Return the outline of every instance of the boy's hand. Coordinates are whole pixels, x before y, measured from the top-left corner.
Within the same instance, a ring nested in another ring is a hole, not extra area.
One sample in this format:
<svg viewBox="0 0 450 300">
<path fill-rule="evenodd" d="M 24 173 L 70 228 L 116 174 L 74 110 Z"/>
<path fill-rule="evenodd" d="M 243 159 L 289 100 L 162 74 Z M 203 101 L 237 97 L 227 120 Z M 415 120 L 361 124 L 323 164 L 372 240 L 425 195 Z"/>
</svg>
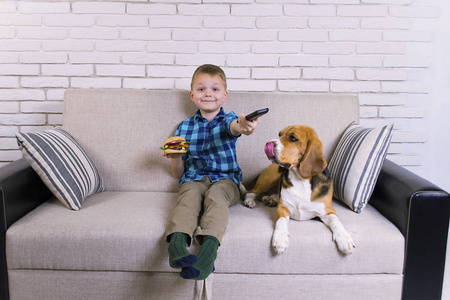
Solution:
<svg viewBox="0 0 450 300">
<path fill-rule="evenodd" d="M 232 133 L 236 136 L 240 134 L 249 135 L 253 133 L 256 127 L 259 123 L 260 122 L 260 118 L 255 119 L 251 121 L 249 121 L 245 118 L 245 114 L 241 113 L 243 114 L 240 114 L 238 119 L 237 122 L 232 122 L 233 126 L 231 127 L 232 131 Z"/>
<path fill-rule="evenodd" d="M 168 158 L 173 159 L 171 158 L 176 159 L 180 158 L 184 155 L 181 153 L 172 153 L 166 154 L 168 153 L 163 152 L 163 156 Z"/>
</svg>

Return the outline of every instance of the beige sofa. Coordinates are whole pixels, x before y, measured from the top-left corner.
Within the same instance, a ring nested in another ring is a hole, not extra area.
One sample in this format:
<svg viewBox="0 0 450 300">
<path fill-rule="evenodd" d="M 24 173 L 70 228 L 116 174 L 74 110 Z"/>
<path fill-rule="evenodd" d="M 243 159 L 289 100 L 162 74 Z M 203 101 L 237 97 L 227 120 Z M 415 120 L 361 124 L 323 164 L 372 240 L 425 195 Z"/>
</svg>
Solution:
<svg viewBox="0 0 450 300">
<path fill-rule="evenodd" d="M 63 128 L 77 140 L 97 167 L 106 187 L 106 191 L 87 198 L 80 211 L 69 210 L 53 197 L 23 158 L 0 169 L 0 186 L 2 194 L 2 231 L 6 237 L 1 240 L 1 297 L 13 299 L 303 299 L 417 299 L 425 292 L 428 300 L 440 296 L 448 225 L 449 195 L 434 185 L 386 160 L 370 203 L 361 214 L 356 214 L 338 200 L 333 203 L 343 224 L 352 236 L 356 246 L 354 253 L 347 256 L 340 254 L 332 240 L 330 230 L 318 220 L 290 222 L 291 245 L 285 254 L 277 255 L 271 250 L 271 237 L 274 226 L 274 208 L 265 207 L 260 201 L 254 209 L 249 209 L 239 203 L 230 208 L 229 225 L 215 265 L 215 271 L 207 280 L 199 282 L 181 279 L 177 271 L 169 267 L 164 231 L 176 201 L 178 185 L 169 172 L 170 160 L 163 158 L 159 148 L 164 140 L 173 134 L 178 122 L 196 113 L 187 91 L 99 90 L 67 90 L 64 102 Z M 351 95 L 231 92 L 224 110 L 247 113 L 265 107 L 271 108 L 253 135 L 238 138 L 238 159 L 243 172 L 245 186 L 249 186 L 269 162 L 264 153 L 264 144 L 287 125 L 302 124 L 315 128 L 324 145 L 325 156 L 329 160 L 343 132 L 350 123 L 359 119 L 357 97 Z"/>
</svg>

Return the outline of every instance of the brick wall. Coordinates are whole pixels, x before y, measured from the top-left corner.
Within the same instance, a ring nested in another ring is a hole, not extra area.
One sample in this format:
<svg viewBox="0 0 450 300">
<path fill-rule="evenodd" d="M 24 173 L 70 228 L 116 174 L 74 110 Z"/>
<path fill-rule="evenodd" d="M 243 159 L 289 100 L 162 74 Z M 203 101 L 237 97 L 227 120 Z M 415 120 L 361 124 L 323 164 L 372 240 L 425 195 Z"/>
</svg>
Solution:
<svg viewBox="0 0 450 300">
<path fill-rule="evenodd" d="M 318 93 L 350 93 L 359 95 L 361 123 L 366 126 L 375 126 L 391 122 L 395 124 L 393 142 L 389 150 L 389 159 L 406 166 L 420 166 L 429 135 L 422 129 L 427 117 L 426 100 L 430 92 L 430 84 L 422 79 L 432 64 L 431 50 L 433 33 L 429 24 L 439 16 L 439 9 L 432 4 L 436 1 L 409 0 L 215 0 L 153 1 L 138 0 L 130 1 L 0 1 L 0 165 L 21 157 L 13 134 L 18 131 L 28 132 L 45 129 L 61 123 L 63 93 L 68 88 L 188 89 L 192 72 L 199 64 L 212 63 L 223 67 L 229 78 L 229 91 L 309 92 Z"/>
</svg>

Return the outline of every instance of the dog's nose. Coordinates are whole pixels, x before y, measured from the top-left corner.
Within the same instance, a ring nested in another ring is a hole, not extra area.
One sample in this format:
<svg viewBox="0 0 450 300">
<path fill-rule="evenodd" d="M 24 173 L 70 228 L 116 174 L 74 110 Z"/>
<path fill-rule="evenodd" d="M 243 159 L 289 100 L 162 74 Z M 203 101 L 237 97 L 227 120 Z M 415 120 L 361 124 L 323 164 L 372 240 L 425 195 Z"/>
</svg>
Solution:
<svg viewBox="0 0 450 300">
<path fill-rule="evenodd" d="M 270 158 L 273 158 L 275 156 L 274 152 L 274 148 L 275 144 L 273 142 L 269 142 L 267 143 L 266 144 L 264 150 L 266 155 Z"/>
</svg>

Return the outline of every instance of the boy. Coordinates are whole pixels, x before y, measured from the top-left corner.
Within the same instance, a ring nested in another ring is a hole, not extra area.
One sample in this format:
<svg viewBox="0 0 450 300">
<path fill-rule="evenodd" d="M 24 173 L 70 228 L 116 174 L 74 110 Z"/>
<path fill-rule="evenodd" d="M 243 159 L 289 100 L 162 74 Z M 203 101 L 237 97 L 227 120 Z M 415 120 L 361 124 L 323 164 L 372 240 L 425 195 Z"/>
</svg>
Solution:
<svg viewBox="0 0 450 300">
<path fill-rule="evenodd" d="M 166 231 L 166 238 L 169 243 L 169 265 L 174 268 L 182 268 L 180 275 L 184 279 L 205 280 L 214 270 L 214 262 L 217 256 L 217 250 L 222 241 L 228 221 L 228 208 L 237 202 L 240 197 L 238 186 L 242 179 L 242 173 L 237 163 L 235 147 L 237 139 L 241 134 L 251 135 L 260 120 L 247 121 L 244 114 L 238 116 L 233 112 L 226 114 L 222 107 L 228 96 L 225 74 L 221 68 L 213 65 L 202 65 L 194 72 L 191 83 L 190 99 L 198 109 L 196 115 L 181 122 L 176 131 L 175 136 L 181 136 L 191 143 L 187 154 L 163 154 L 171 160 L 171 169 L 174 176 L 180 179 L 179 183 L 180 187 L 177 203 L 173 217 Z M 191 255 L 187 248 L 194 237 L 201 246 L 198 255 Z"/>
</svg>

